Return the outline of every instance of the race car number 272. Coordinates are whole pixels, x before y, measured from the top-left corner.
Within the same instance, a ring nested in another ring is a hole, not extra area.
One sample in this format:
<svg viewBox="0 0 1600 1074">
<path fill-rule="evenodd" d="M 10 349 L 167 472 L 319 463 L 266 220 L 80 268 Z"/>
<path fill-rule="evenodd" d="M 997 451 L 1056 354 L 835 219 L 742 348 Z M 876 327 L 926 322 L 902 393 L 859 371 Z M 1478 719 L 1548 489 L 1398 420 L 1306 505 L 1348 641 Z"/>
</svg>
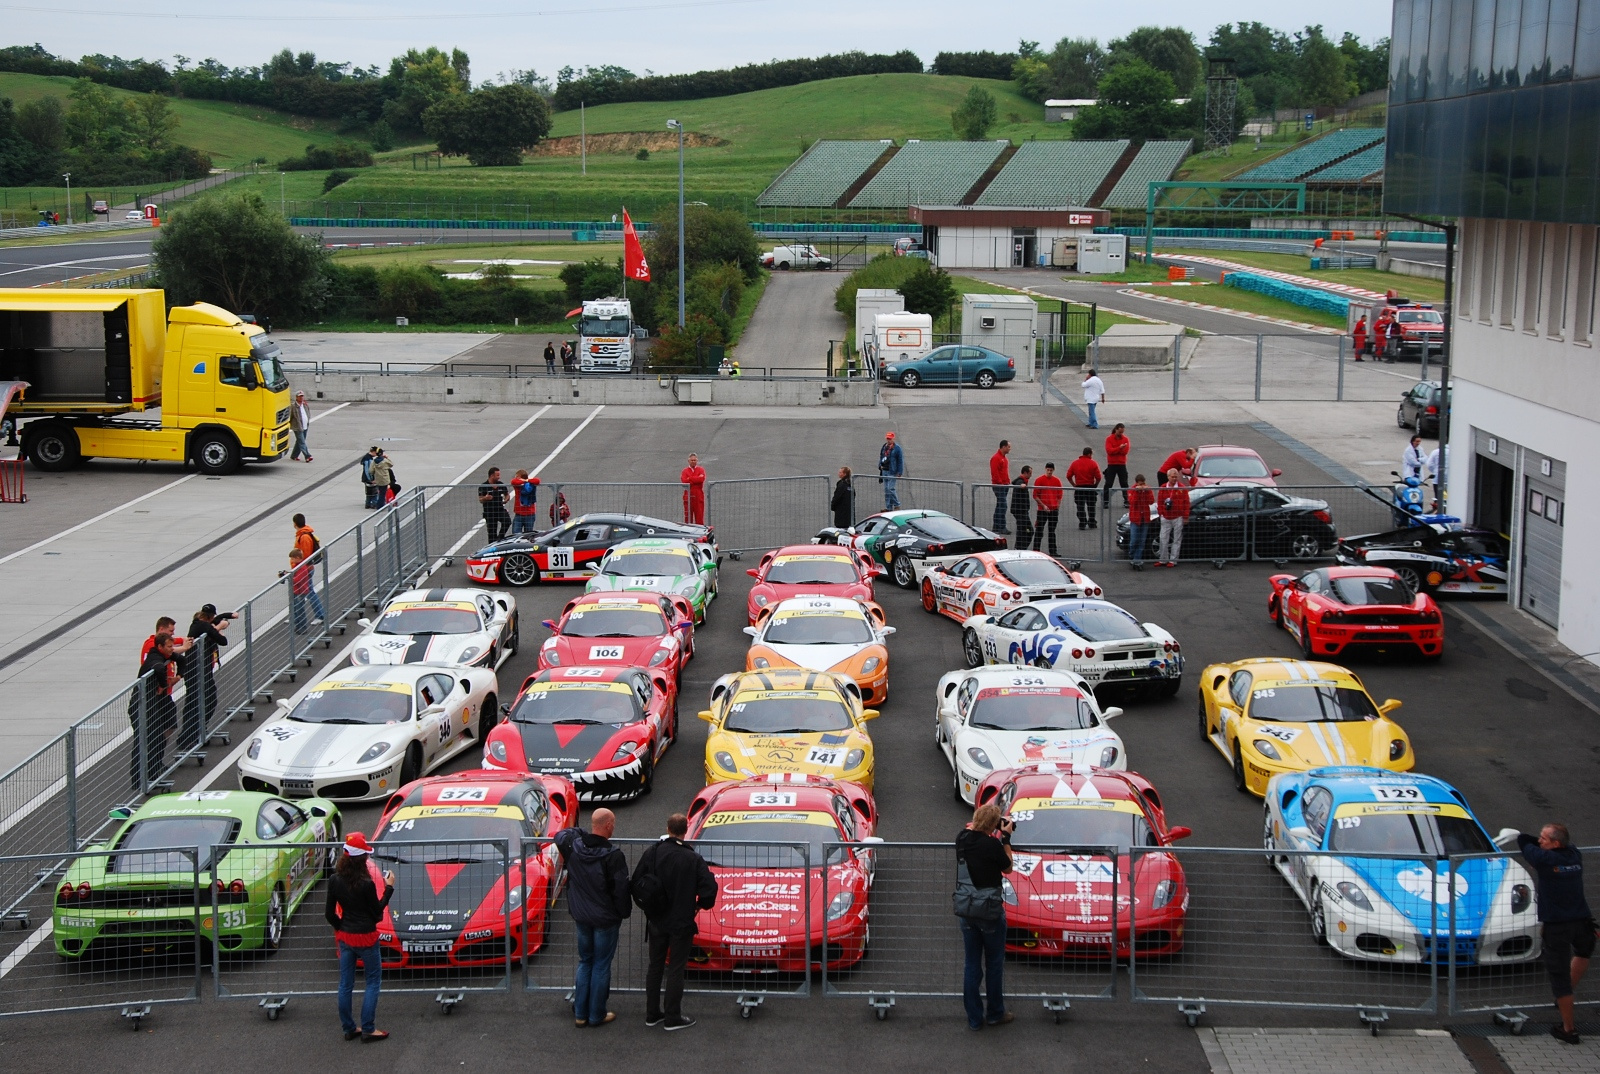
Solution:
<svg viewBox="0 0 1600 1074">
<path fill-rule="evenodd" d="M 573 556 L 574 549 L 570 546 L 554 546 L 549 549 L 548 556 L 549 569 L 553 571 L 572 570 L 574 561 Z"/>
</svg>

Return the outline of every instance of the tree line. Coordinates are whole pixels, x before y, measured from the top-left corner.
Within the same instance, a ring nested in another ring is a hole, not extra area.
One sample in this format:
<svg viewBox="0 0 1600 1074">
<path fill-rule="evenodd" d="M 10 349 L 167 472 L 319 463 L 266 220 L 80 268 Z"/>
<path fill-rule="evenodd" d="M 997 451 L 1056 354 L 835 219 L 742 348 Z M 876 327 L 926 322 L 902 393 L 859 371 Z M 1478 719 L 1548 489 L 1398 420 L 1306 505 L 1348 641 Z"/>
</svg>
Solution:
<svg viewBox="0 0 1600 1074">
<path fill-rule="evenodd" d="M 567 66 L 558 73 L 554 97 L 555 107 L 563 111 L 577 109 L 580 104 L 594 105 L 620 102 L 689 100 L 725 96 L 828 79 L 869 74 L 894 73 L 923 73 L 923 64 L 914 52 L 903 50 L 891 55 L 870 55 L 856 50 L 841 54 L 746 65 L 730 69 L 704 70 L 687 74 L 637 76 L 624 68 L 608 66 L 578 70 Z"/>
<path fill-rule="evenodd" d="M 82 184 L 129 184 L 198 178 L 209 174 L 213 162 L 207 154 L 177 142 L 179 123 L 168 98 L 152 91 L 131 98 L 118 96 L 105 86 L 79 78 L 65 104 L 56 96 L 41 97 L 16 107 L 10 98 L 0 98 L 0 186 L 58 185 L 64 172 L 69 172 Z"/>
</svg>

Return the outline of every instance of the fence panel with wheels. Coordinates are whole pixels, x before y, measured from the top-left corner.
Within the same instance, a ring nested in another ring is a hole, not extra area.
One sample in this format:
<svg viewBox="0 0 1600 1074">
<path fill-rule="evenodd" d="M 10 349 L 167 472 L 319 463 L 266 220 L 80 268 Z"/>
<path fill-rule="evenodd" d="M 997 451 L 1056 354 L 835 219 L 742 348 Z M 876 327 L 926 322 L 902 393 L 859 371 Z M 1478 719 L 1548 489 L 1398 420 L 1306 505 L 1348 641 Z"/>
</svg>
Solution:
<svg viewBox="0 0 1600 1074">
<path fill-rule="evenodd" d="M 764 551 L 794 543 L 807 543 L 819 530 L 832 524 L 830 502 L 834 480 L 825 475 L 773 478 L 718 480 L 706 484 L 707 519 L 715 528 L 719 549 L 729 552 Z M 858 489 L 858 509 L 862 509 L 864 497 Z"/>
<path fill-rule="evenodd" d="M 15 891 L 20 877 L 30 878 L 31 894 L 18 910 L 27 912 L 22 929 L 0 929 L 0 1015 L 122 1007 L 136 1029 L 139 1017 L 153 1005 L 198 1000 L 200 993 L 203 876 L 196 848 L 163 848 L 157 843 L 114 855 L 97 846 L 81 853 L 0 858 L 0 883 Z"/>
<path fill-rule="evenodd" d="M 526 860 L 509 851 L 518 841 L 507 838 L 419 841 L 402 838 L 410 834 L 502 826 L 519 829 L 522 821 L 497 817 L 499 807 L 466 805 L 401 807 L 364 865 L 380 892 L 384 872 L 395 873 L 395 892 L 378 930 L 383 992 L 421 992 L 436 995 L 447 1008 L 468 992 L 507 991 L 522 932 L 520 904 L 525 895 L 544 900 L 557 875 L 542 844 L 520 843 Z M 341 857 L 338 820 L 330 808 L 313 800 L 289 807 L 295 815 L 278 817 L 285 803 L 268 803 L 260 823 L 289 825 L 274 835 L 258 828 L 253 845 L 237 846 L 210 864 L 204 878 L 208 886 L 203 928 L 208 936 L 217 998 L 256 1000 L 273 1019 L 289 997 L 335 993 L 339 985 L 340 951 L 324 915 L 327 879 Z M 356 967 L 354 1002 L 358 1019 L 364 967 Z M 450 808 L 476 810 L 471 816 L 443 817 Z"/>
<path fill-rule="evenodd" d="M 1252 554 L 1258 560 L 1293 560 L 1332 559 L 1337 541 L 1359 535 L 1385 532 L 1411 524 L 1406 515 L 1395 507 L 1391 489 L 1379 486 L 1334 484 L 1309 486 L 1290 486 L 1261 490 L 1254 511 Z"/>
<path fill-rule="evenodd" d="M 1148 935 L 1154 927 L 1171 943 L 1163 953 L 1133 959 L 1129 970 L 1134 1001 L 1174 1003 L 1187 1010 L 1229 1004 L 1378 1011 L 1435 1012 L 1445 959 L 1432 959 L 1418 940 L 1447 935 L 1446 869 L 1434 860 L 1365 853 L 1358 863 L 1325 854 L 1175 847 L 1135 849 L 1132 871 L 1135 897 L 1129 910 L 1131 930 L 1152 949 L 1159 940 Z M 1183 898 L 1172 895 L 1165 922 L 1142 886 L 1157 868 L 1180 881 Z M 1362 869 L 1394 876 L 1410 918 L 1402 918 L 1379 893 L 1391 890 L 1363 878 Z M 1288 874 L 1309 893 L 1304 901 L 1285 879 Z"/>
</svg>

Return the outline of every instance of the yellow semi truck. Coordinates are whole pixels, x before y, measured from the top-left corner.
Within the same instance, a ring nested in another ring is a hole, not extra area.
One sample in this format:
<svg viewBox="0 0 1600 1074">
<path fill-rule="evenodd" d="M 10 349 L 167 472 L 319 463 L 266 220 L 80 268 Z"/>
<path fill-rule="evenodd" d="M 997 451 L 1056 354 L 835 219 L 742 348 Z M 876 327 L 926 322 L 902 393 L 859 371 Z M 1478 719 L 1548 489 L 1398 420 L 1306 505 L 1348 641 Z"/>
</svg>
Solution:
<svg viewBox="0 0 1600 1074">
<path fill-rule="evenodd" d="M 0 289 L 0 381 L 23 381 L 29 385 L 5 413 L 19 422 L 23 453 L 39 471 L 63 471 L 93 457 L 190 462 L 206 474 L 229 474 L 247 460 L 273 461 L 289 450 L 289 385 L 282 368 L 280 350 L 263 329 L 207 302 L 167 310 L 161 290 Z"/>
</svg>

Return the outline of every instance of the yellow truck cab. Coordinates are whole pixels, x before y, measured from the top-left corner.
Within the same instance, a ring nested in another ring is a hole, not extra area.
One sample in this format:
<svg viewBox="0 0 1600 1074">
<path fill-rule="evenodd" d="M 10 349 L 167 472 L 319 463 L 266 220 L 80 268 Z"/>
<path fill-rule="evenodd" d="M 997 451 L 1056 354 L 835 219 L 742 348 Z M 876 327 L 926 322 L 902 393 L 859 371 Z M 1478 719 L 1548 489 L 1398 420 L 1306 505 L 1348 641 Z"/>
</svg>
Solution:
<svg viewBox="0 0 1600 1074">
<path fill-rule="evenodd" d="M 207 302 L 166 310 L 162 290 L 0 289 L 0 380 L 24 381 L 28 386 L 5 413 L 21 424 L 22 451 L 36 469 L 59 472 L 95 457 L 190 462 L 207 474 L 229 474 L 247 460 L 273 461 L 289 450 L 289 385 L 282 368 L 280 350 L 263 329 Z"/>
</svg>

